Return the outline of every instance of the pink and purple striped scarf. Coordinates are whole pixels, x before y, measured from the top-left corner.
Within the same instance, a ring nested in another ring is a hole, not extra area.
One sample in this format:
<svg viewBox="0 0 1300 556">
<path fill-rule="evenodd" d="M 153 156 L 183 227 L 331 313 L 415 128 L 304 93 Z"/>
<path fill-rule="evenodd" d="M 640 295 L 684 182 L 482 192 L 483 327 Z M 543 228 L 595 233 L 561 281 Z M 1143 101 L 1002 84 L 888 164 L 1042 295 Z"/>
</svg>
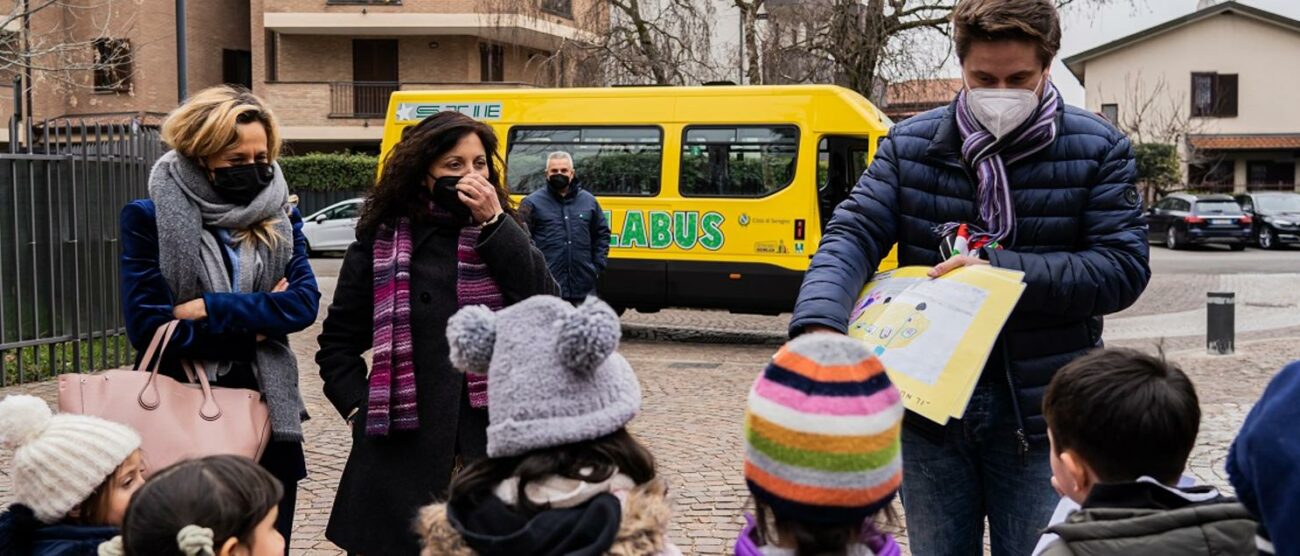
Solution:
<svg viewBox="0 0 1300 556">
<path fill-rule="evenodd" d="M 1057 137 L 1057 114 L 1061 103 L 1060 94 L 1053 84 L 1046 79 L 1038 110 L 1018 133 L 1006 135 L 999 141 L 976 120 L 967 105 L 967 91 L 959 92 L 956 104 L 956 120 L 962 141 L 961 157 L 968 167 L 975 169 L 978 177 L 977 201 L 980 224 L 969 223 L 974 230 L 969 239 L 970 243 L 980 245 L 1002 243 L 1015 234 L 1015 213 L 1007 171 L 1008 166 L 1039 152 L 1051 145 Z M 948 223 L 935 230 L 942 238 L 957 229 L 961 223 Z"/>
<path fill-rule="evenodd" d="M 410 264 L 413 248 L 410 219 L 400 218 L 395 228 L 383 225 L 374 244 L 373 259 L 374 284 L 373 288 L 374 310 L 373 365 L 370 377 L 366 432 L 370 436 L 386 436 L 390 430 L 416 430 L 419 426 L 410 314 Z M 436 225 L 461 225 L 457 250 L 457 308 L 482 304 L 494 311 L 504 308 L 504 297 L 475 248 L 481 232 L 481 227 L 457 222 L 450 214 L 435 207 L 431 207 Z M 487 377 L 467 372 L 467 391 L 472 408 L 487 407 Z"/>
</svg>

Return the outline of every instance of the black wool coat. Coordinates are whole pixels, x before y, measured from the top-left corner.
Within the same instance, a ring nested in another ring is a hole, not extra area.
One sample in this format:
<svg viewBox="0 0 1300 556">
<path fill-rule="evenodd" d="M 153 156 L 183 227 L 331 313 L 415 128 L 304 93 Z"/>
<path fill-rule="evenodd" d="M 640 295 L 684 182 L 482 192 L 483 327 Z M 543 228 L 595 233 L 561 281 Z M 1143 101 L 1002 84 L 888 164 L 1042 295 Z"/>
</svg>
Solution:
<svg viewBox="0 0 1300 556">
<path fill-rule="evenodd" d="M 323 325 L 317 356 L 326 396 L 344 418 L 357 409 L 352 430 L 352 447 L 338 489 L 325 537 L 345 550 L 366 555 L 417 554 L 419 544 L 411 526 L 420 507 L 444 499 L 458 457 L 464 463 L 486 456 L 487 409 L 471 409 L 465 389 L 465 376 L 451 366 L 445 330 L 448 319 L 457 312 L 457 229 L 417 223 L 412 229 L 413 248 L 410 283 L 411 322 L 420 429 L 413 431 L 392 431 L 385 438 L 364 435 L 368 394 L 368 369 L 363 355 L 373 344 L 373 239 L 359 239 L 349 247 L 340 272 L 334 300 Z M 531 245 L 527 232 L 508 216 L 483 231 L 476 249 L 510 305 L 534 295 L 559 295 L 559 289 L 541 253 Z"/>
</svg>

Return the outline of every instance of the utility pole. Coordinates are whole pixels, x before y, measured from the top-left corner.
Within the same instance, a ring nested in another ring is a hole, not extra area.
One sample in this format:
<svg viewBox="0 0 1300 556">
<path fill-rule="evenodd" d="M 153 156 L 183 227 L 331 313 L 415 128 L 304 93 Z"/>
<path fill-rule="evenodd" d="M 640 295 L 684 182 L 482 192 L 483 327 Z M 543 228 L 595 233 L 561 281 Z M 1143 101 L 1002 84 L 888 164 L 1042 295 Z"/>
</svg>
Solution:
<svg viewBox="0 0 1300 556">
<path fill-rule="evenodd" d="M 184 103 L 188 95 L 187 90 L 187 59 L 186 36 L 186 0 L 175 0 L 176 26 L 177 70 L 178 104 Z"/>
</svg>

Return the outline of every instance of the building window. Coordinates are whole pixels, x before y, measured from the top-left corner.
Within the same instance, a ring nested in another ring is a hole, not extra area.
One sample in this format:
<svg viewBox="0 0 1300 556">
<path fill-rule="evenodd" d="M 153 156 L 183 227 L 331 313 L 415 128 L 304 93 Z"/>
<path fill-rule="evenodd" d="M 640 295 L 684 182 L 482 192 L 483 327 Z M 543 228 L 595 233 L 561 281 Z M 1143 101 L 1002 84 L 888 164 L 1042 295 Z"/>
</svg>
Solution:
<svg viewBox="0 0 1300 556">
<path fill-rule="evenodd" d="M 481 81 L 486 82 L 499 82 L 504 81 L 504 50 L 502 46 L 496 44 L 484 43 L 480 43 L 480 53 Z"/>
<path fill-rule="evenodd" d="M 223 80 L 225 84 L 241 86 L 248 89 L 252 89 L 252 67 L 251 52 L 244 50 L 223 49 Z"/>
<path fill-rule="evenodd" d="M 742 197 L 763 197 L 781 190 L 792 182 L 795 172 L 799 130 L 794 126 L 745 126 L 741 127 L 688 127 L 684 134 L 680 176 L 680 189 L 683 196 Z"/>
<path fill-rule="evenodd" d="M 1296 166 L 1294 161 L 1247 161 L 1247 179 L 1249 185 L 1293 185 L 1295 181 L 1295 170 Z"/>
<path fill-rule="evenodd" d="M 1193 73 L 1191 77 L 1191 108 L 1193 117 L 1236 117 L 1238 113 L 1238 74 Z"/>
<path fill-rule="evenodd" d="M 267 30 L 265 36 L 265 63 L 266 81 L 271 82 L 278 81 L 278 48 L 279 36 L 277 32 Z"/>
<path fill-rule="evenodd" d="M 1101 107 L 1101 113 L 1112 125 L 1118 125 L 1118 104 L 1103 104 Z"/>
<path fill-rule="evenodd" d="M 663 131 L 657 127 L 513 127 L 509 136 L 507 157 L 508 181 L 512 194 L 527 194 L 544 187 L 546 182 L 544 174 L 549 153 L 560 151 L 569 153 L 574 160 L 576 177 L 582 187 L 594 194 L 604 196 L 655 196 L 660 189 L 663 142 Z"/>
<path fill-rule="evenodd" d="M 546 12 L 569 19 L 573 19 L 572 4 L 571 0 L 541 0 L 541 9 Z"/>
<path fill-rule="evenodd" d="M 94 43 L 95 52 L 94 91 L 100 93 L 116 93 L 127 92 L 131 89 L 132 59 L 129 39 L 96 39 Z"/>
</svg>

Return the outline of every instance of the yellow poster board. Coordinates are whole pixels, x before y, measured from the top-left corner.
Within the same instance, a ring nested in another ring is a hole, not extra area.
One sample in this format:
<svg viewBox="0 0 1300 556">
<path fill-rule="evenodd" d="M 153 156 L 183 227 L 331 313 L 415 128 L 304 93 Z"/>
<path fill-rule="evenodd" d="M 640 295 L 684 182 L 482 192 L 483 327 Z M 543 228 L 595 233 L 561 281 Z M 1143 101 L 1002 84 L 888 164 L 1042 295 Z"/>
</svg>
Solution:
<svg viewBox="0 0 1300 556">
<path fill-rule="evenodd" d="M 1023 273 L 981 265 L 960 268 L 936 279 L 926 277 L 930 267 L 910 266 L 878 274 L 864 288 L 851 314 L 848 334 L 864 342 L 881 361 L 891 379 L 902 395 L 905 407 L 940 424 L 946 424 L 950 418 L 961 418 L 997 338 L 1024 290 Z"/>
</svg>

